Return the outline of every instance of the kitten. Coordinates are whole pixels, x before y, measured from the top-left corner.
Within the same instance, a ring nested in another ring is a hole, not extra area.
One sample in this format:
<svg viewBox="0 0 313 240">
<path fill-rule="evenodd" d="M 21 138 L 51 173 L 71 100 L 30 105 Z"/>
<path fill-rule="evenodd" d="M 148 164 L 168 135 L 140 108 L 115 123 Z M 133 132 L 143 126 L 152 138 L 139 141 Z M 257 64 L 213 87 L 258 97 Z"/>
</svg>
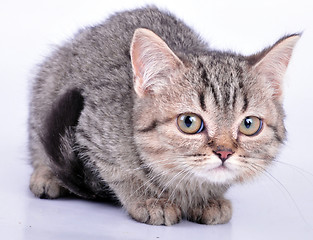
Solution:
<svg viewBox="0 0 313 240">
<path fill-rule="evenodd" d="M 29 147 L 34 170 L 30 182 L 30 189 L 37 197 L 54 199 L 70 192 L 90 200 L 96 198 L 117 200 L 136 221 L 156 225 L 173 225 L 184 217 L 191 221 L 207 224 L 217 224 L 229 222 L 232 214 L 231 202 L 222 196 L 233 183 L 243 182 L 261 172 L 273 161 L 285 139 L 284 114 L 282 103 L 282 81 L 294 47 L 301 35 L 295 34 L 284 37 L 272 46 L 255 55 L 246 57 L 238 54 L 211 50 L 192 29 L 170 14 L 151 7 L 115 14 L 102 24 L 81 30 L 75 37 L 57 50 L 42 64 L 33 85 L 29 123 Z"/>
</svg>

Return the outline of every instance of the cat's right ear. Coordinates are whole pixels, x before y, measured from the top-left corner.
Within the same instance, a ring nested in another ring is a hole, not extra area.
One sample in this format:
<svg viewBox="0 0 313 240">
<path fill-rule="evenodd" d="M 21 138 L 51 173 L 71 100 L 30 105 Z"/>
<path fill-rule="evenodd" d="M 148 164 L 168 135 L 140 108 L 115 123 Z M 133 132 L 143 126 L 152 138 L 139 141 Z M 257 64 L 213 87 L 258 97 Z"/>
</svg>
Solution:
<svg viewBox="0 0 313 240">
<path fill-rule="evenodd" d="M 140 28 L 135 31 L 132 41 L 130 53 L 134 78 L 134 87 L 135 91 L 140 98 L 148 94 L 154 93 L 156 94 L 166 87 L 169 82 L 172 75 L 184 65 L 181 61 L 173 52 L 161 38 L 151 31 L 147 29 Z"/>
</svg>

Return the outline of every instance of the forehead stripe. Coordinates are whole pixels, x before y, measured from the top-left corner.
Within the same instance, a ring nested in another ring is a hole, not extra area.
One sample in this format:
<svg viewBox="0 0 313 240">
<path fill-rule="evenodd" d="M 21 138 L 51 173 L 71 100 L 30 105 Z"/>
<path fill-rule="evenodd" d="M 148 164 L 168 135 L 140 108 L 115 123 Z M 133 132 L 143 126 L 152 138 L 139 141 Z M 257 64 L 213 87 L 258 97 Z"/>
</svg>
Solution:
<svg viewBox="0 0 313 240">
<path fill-rule="evenodd" d="M 206 111 L 205 97 L 204 92 L 200 92 L 199 95 L 199 99 L 200 105 L 203 111 Z"/>
</svg>

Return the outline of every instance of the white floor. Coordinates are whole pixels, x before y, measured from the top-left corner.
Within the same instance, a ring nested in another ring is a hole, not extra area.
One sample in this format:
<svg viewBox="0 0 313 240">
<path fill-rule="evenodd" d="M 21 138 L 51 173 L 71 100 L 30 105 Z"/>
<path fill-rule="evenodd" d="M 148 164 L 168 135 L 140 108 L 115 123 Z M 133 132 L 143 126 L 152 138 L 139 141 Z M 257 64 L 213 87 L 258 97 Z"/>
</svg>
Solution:
<svg viewBox="0 0 313 240">
<path fill-rule="evenodd" d="M 288 141 L 276 163 L 269 172 L 250 183 L 232 188 L 227 195 L 233 202 L 234 214 L 230 224 L 215 226 L 206 226 L 184 221 L 172 227 L 156 227 L 138 223 L 133 220 L 120 208 L 108 204 L 77 199 L 42 200 L 34 198 L 28 188 L 28 184 L 31 168 L 28 164 L 26 146 L 27 96 L 32 69 L 49 51 L 51 43 L 59 43 L 69 37 L 79 25 L 92 24 L 107 16 L 111 11 L 141 5 L 144 1 L 117 1 L 109 6 L 103 1 L 41 1 L 31 0 L 27 1 L 8 1 L 0 5 L 0 79 L 1 83 L 0 96 L 0 238 L 9 240 L 64 239 L 135 239 L 211 239 L 292 240 L 296 239 L 307 240 L 313 239 L 313 69 L 312 61 L 313 51 L 313 1 L 275 1 L 253 4 L 249 1 L 239 1 L 233 2 L 213 1 L 210 5 L 204 0 L 195 5 L 189 1 L 157 1 L 161 6 L 165 6 L 192 25 L 208 39 L 212 42 L 212 46 L 221 49 L 231 49 L 247 54 L 261 49 L 285 34 L 305 30 L 303 35 L 297 46 L 286 77 L 285 93 L 286 121 L 288 132 Z"/>
</svg>

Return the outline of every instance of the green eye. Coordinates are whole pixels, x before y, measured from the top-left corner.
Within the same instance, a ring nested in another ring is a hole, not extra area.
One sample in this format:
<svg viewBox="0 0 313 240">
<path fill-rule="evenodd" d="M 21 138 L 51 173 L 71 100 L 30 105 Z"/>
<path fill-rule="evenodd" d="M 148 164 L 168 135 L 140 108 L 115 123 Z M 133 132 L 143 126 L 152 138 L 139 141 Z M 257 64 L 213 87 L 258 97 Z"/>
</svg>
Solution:
<svg viewBox="0 0 313 240">
<path fill-rule="evenodd" d="M 250 117 L 246 117 L 242 122 L 239 128 L 239 131 L 245 135 L 249 136 L 253 136 L 257 134 L 261 131 L 262 127 L 262 120 L 258 118 L 253 116 L 248 116 Z"/>
<path fill-rule="evenodd" d="M 186 113 L 179 115 L 177 118 L 177 124 L 179 129 L 183 132 L 189 134 L 194 134 L 199 133 L 203 130 L 204 126 L 203 122 L 201 118 L 195 114 L 191 113 Z"/>
</svg>

